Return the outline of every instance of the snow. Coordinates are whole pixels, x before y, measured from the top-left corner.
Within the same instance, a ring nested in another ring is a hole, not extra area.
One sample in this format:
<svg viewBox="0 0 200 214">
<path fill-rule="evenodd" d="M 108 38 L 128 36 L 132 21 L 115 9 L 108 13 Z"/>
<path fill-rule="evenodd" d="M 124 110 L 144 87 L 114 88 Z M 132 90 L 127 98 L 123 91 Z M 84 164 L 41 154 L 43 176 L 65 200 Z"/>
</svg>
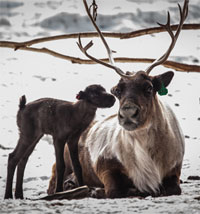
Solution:
<svg viewBox="0 0 200 214">
<path fill-rule="evenodd" d="M 176 196 L 156 198 L 149 197 L 143 200 L 135 198 L 131 199 L 104 200 L 86 199 L 81 200 L 44 202 L 24 200 L 3 200 L 5 188 L 6 171 L 8 154 L 14 149 L 18 138 L 18 130 L 16 124 L 16 114 L 20 97 L 25 94 L 29 102 L 42 97 L 54 97 L 60 99 L 75 101 L 76 94 L 90 84 L 96 83 L 101 84 L 108 90 L 118 82 L 119 78 L 113 71 L 100 65 L 86 65 L 72 64 L 67 61 L 43 54 L 0 48 L 0 140 L 0 213 L 22 213 L 27 211 L 31 213 L 53 213 L 57 212 L 92 213 L 199 213 L 200 208 L 199 201 L 194 198 L 200 195 L 200 182 L 186 179 L 191 175 L 200 175 L 200 83 L 200 73 L 189 73 L 175 72 L 175 76 L 169 87 L 169 95 L 159 98 L 169 103 L 176 114 L 186 138 L 186 149 L 181 178 L 184 182 L 181 186 L 183 192 L 181 196 Z M 82 2 L 77 0 L 34 0 L 22 1 L 1 0 L 0 5 L 0 40 L 19 41 L 26 41 L 35 38 L 74 32 L 93 31 L 93 27 L 86 17 Z M 165 23 L 167 10 L 171 10 L 172 24 L 177 23 L 177 1 L 182 5 L 183 0 L 178 1 L 170 0 L 164 2 L 160 0 L 151 1 L 139 0 L 97 1 L 99 8 L 98 12 L 99 24 L 102 30 L 123 32 L 156 26 L 157 21 Z M 51 167 L 55 160 L 51 136 L 45 136 L 40 142 L 29 159 L 25 172 L 24 183 L 24 195 L 28 198 L 35 198 L 45 195 L 51 173 Z M 155 34 L 126 40 L 106 38 L 111 48 L 118 52 L 113 56 L 142 57 L 160 57 L 168 47 L 170 40 L 168 33 Z M 200 30 L 181 31 L 179 40 L 171 54 L 170 59 L 180 62 L 200 65 Z M 39 44 L 36 47 L 47 47 L 65 54 L 84 58 L 76 44 L 77 39 L 71 39 Z M 190 0 L 188 23 L 200 23 L 200 0 Z M 106 52 L 99 38 L 92 38 L 94 45 L 90 53 L 98 57 L 106 57 Z M 136 71 L 147 68 L 148 64 L 131 64 L 126 63 L 117 65 L 124 70 Z M 104 117 L 118 111 L 118 102 L 108 110 L 98 110 L 97 118 Z M 160 66 L 152 71 L 152 76 L 167 71 L 165 67 Z M 91 39 L 83 39 L 83 44 L 87 43 Z"/>
</svg>

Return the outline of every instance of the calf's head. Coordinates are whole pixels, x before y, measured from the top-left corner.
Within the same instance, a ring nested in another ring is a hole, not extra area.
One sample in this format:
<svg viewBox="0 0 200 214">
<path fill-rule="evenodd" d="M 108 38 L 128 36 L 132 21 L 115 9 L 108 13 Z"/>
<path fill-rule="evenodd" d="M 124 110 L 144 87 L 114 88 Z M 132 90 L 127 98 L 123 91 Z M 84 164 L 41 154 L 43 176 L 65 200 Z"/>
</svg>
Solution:
<svg viewBox="0 0 200 214">
<path fill-rule="evenodd" d="M 162 86 L 167 87 L 171 81 L 173 77 L 174 73 L 170 71 L 163 74 L 159 75 L 153 77 L 148 75 L 144 71 L 140 71 L 134 74 L 131 78 L 124 78 L 122 77 L 117 85 L 111 89 L 111 93 L 115 95 L 119 99 L 120 105 L 118 113 L 118 117 L 119 123 L 123 128 L 129 131 L 132 131 L 138 128 L 145 127 L 150 119 L 153 112 L 154 104 L 156 101 L 156 93 L 160 90 Z"/>
<path fill-rule="evenodd" d="M 86 88 L 84 91 L 80 91 L 78 95 L 77 94 L 77 99 L 82 100 L 80 99 L 85 100 L 90 103 L 94 105 L 95 107 L 100 108 L 108 108 L 113 106 L 115 102 L 115 97 L 111 94 L 107 93 L 105 89 L 100 85 L 98 85 L 94 84 L 87 87 Z"/>
</svg>

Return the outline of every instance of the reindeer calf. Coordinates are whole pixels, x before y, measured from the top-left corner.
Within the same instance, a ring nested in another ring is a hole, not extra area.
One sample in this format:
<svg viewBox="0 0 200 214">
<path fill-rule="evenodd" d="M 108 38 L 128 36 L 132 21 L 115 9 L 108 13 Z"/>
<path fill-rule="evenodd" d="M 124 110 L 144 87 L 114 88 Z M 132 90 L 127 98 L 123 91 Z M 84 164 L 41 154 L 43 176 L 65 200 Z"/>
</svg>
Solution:
<svg viewBox="0 0 200 214">
<path fill-rule="evenodd" d="M 49 98 L 43 98 L 27 104 L 25 96 L 22 96 L 20 100 L 19 109 L 17 116 L 17 124 L 19 128 L 20 135 L 17 146 L 13 152 L 9 154 L 8 163 L 7 180 L 5 196 L 5 199 L 12 198 L 12 186 L 14 173 L 17 165 L 17 179 L 15 193 L 15 198 L 23 198 L 23 191 L 22 186 L 25 167 L 29 157 L 34 149 L 36 145 L 44 134 L 52 135 L 55 149 L 56 159 L 56 171 L 57 175 L 56 186 L 56 192 L 63 191 L 63 176 L 65 167 L 63 155 L 64 148 L 66 141 L 68 146 L 74 171 L 78 181 L 79 185 L 83 185 L 82 176 L 82 171 L 78 156 L 78 141 L 82 132 L 86 129 L 94 118 L 97 108 L 106 108 L 114 105 L 115 99 L 112 95 L 107 93 L 103 87 L 99 85 L 89 85 L 84 91 L 80 91 L 76 98 L 80 101 L 74 102 L 76 103 Z"/>
</svg>

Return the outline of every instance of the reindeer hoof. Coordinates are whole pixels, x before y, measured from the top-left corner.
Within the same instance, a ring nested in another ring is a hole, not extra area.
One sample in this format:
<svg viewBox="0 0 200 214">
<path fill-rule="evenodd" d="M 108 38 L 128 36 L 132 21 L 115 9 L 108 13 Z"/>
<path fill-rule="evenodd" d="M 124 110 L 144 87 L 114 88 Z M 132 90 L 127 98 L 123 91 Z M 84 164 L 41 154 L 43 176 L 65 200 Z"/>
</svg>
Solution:
<svg viewBox="0 0 200 214">
<path fill-rule="evenodd" d="M 90 197 L 94 198 L 103 199 L 101 198 L 106 198 L 105 192 L 104 188 L 90 188 Z"/>
<path fill-rule="evenodd" d="M 72 179 L 68 179 L 64 182 L 63 187 L 64 191 L 73 189 L 77 187 L 78 187 L 76 183 L 76 181 L 75 183 Z"/>
</svg>

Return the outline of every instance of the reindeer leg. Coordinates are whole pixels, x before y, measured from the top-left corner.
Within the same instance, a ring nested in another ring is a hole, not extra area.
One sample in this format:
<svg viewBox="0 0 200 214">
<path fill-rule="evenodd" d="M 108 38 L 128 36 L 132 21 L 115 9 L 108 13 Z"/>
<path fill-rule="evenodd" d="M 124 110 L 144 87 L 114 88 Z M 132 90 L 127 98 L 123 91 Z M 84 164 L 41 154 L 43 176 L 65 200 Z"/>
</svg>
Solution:
<svg viewBox="0 0 200 214">
<path fill-rule="evenodd" d="M 163 179 L 163 195 L 166 196 L 175 195 L 179 195 L 181 194 L 181 190 L 179 182 L 179 177 L 178 179 L 176 175 L 172 175 L 174 176 L 166 177 Z"/>
<path fill-rule="evenodd" d="M 165 196 L 175 195 L 179 195 L 181 194 L 180 181 L 180 177 L 181 167 L 175 167 L 177 168 L 173 169 L 171 173 L 163 179 L 162 186 L 162 194 Z"/>
<path fill-rule="evenodd" d="M 7 171 L 7 176 L 6 187 L 5 194 L 4 198 L 6 199 L 13 198 L 12 191 L 13 178 L 16 167 L 18 162 L 20 158 L 20 155 L 17 155 L 17 151 L 20 150 L 17 148 L 21 147 L 19 145 L 20 139 L 18 143 L 18 144 L 14 151 L 13 152 L 9 154 L 8 160 Z"/>
<path fill-rule="evenodd" d="M 96 168 L 96 172 L 99 178 L 103 184 L 105 189 L 106 197 L 111 198 L 120 198 L 129 196 L 129 188 L 134 186 L 131 180 L 123 173 L 124 171 L 124 169 L 122 165 L 116 160 L 112 159 L 108 159 L 100 158 L 98 161 Z"/>
<path fill-rule="evenodd" d="M 77 187 L 79 187 L 78 186 L 77 182 L 76 177 L 73 172 L 71 159 L 70 156 L 69 149 L 67 144 L 65 144 L 64 151 L 64 152 L 65 170 L 63 180 L 63 189 L 64 191 L 67 190 Z M 49 182 L 48 190 L 47 191 L 48 195 L 55 194 L 56 186 L 57 175 L 56 168 L 56 163 L 54 163 L 52 167 L 52 173 L 51 178 Z M 72 175 L 74 176 L 71 176 Z"/>
<path fill-rule="evenodd" d="M 64 157 L 64 152 L 65 140 L 61 139 L 54 138 L 54 143 L 56 158 L 56 173 L 57 177 L 56 188 L 56 192 L 60 192 L 63 191 L 63 180 L 65 168 Z"/>
<path fill-rule="evenodd" d="M 13 198 L 12 192 L 13 180 L 14 174 L 16 167 L 23 156 L 29 147 L 29 142 L 27 142 L 25 137 L 21 134 L 16 147 L 13 152 L 9 154 L 7 170 L 7 176 L 6 189 L 4 199 Z"/>
<path fill-rule="evenodd" d="M 111 198 L 120 198 L 129 196 L 129 189 L 127 183 L 126 184 L 127 177 L 119 171 L 117 170 L 106 170 L 108 171 L 104 171 L 102 175 L 103 175 L 103 182 L 105 190 L 106 196 L 106 197 Z"/>
<path fill-rule="evenodd" d="M 63 183 L 63 187 L 64 191 L 73 189 L 79 187 L 77 179 L 74 173 L 72 173 L 68 175 L 67 178 L 68 179 L 65 179 Z"/>
<path fill-rule="evenodd" d="M 43 134 L 40 135 L 35 138 L 35 141 L 34 139 L 31 145 L 30 143 L 30 147 L 27 150 L 23 157 L 19 162 L 17 168 L 17 179 L 15 193 L 15 198 L 19 199 L 17 198 L 23 199 L 23 183 L 24 171 L 29 157 L 32 153 L 36 145 L 43 135 Z"/>
<path fill-rule="evenodd" d="M 57 176 L 56 173 L 56 163 L 54 163 L 52 167 L 52 174 L 50 179 L 49 184 L 47 191 L 47 194 L 50 195 L 55 193 L 56 185 Z"/>
<path fill-rule="evenodd" d="M 81 165 L 79 160 L 78 147 L 79 136 L 74 136 L 76 137 L 70 138 L 71 139 L 67 142 L 69 150 L 72 163 L 74 173 L 76 176 L 79 186 L 82 186 L 83 185 L 82 170 Z"/>
</svg>

